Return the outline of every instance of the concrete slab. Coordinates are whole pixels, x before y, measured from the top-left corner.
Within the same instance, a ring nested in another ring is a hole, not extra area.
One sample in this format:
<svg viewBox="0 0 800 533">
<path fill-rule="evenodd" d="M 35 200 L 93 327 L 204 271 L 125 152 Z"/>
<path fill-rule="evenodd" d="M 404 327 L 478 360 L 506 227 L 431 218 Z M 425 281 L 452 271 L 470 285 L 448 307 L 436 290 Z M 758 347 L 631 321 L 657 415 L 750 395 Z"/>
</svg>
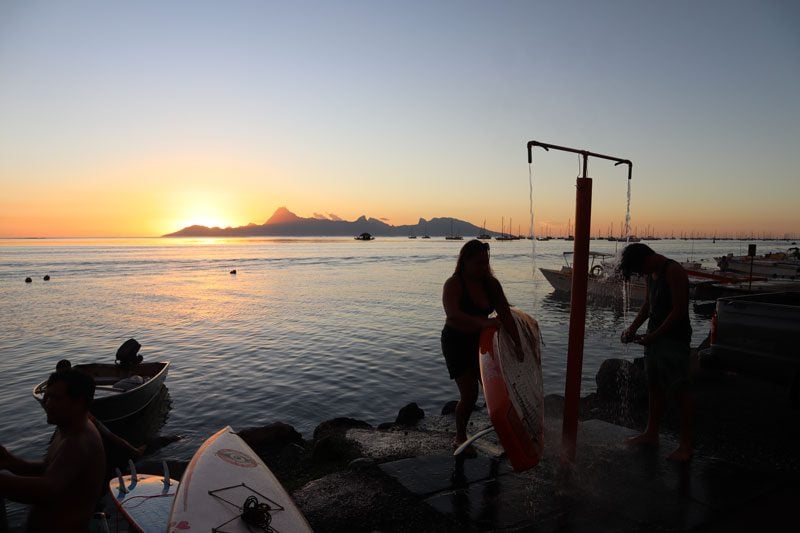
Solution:
<svg viewBox="0 0 800 533">
<path fill-rule="evenodd" d="M 726 511 L 776 490 L 782 481 L 770 473 L 752 471 L 739 465 L 700 456 L 695 456 L 690 464 L 686 465 L 675 464 L 668 461 L 660 461 L 656 475 L 646 481 L 677 493 L 708 506 L 717 511 Z"/>
<path fill-rule="evenodd" d="M 539 502 L 547 505 L 546 512 L 552 511 L 551 499 L 536 490 L 536 485 L 528 485 L 528 479 L 513 475 L 506 475 L 489 480 L 473 483 L 464 488 L 440 493 L 429 498 L 425 501 L 439 512 L 454 515 L 455 519 L 463 523 L 471 524 L 482 530 L 491 529 L 504 529 L 524 526 L 533 523 L 539 512 Z"/>
<path fill-rule="evenodd" d="M 779 479 L 713 458 L 698 455 L 687 465 L 679 465 L 665 459 L 678 443 L 664 436 L 660 447 L 628 447 L 622 442 L 635 431 L 596 420 L 581 423 L 579 429 L 577 463 L 573 469 L 562 469 L 558 457 L 557 428 L 549 427 L 551 446 L 539 466 L 524 473 L 514 473 L 507 464 L 486 457 L 468 460 L 460 468 L 447 456 L 411 458 L 381 465 L 381 469 L 416 494 L 426 497 L 426 502 L 438 512 L 449 515 L 469 528 L 484 530 L 499 529 L 541 531 L 665 531 L 711 527 L 750 502 L 762 502 L 772 494 L 784 495 L 785 491 Z"/>
<path fill-rule="evenodd" d="M 445 455 L 439 455 L 405 459 L 379 465 L 384 472 L 398 480 L 404 487 L 413 493 L 422 496 L 428 496 L 432 494 L 449 490 L 456 490 L 477 482 L 489 479 L 511 472 L 511 468 L 506 461 L 500 461 L 482 456 L 470 459 L 454 458 L 451 454 Z"/>
<path fill-rule="evenodd" d="M 439 512 L 452 515 L 455 519 L 480 531 L 495 530 L 518 530 L 543 532 L 558 531 L 621 531 L 633 529 L 636 524 L 618 513 L 614 514 L 590 501 L 575 500 L 571 495 L 554 490 L 546 475 L 520 475 L 511 473 L 494 479 L 472 484 L 466 488 L 437 494 L 428 498 L 426 502 Z"/>
</svg>

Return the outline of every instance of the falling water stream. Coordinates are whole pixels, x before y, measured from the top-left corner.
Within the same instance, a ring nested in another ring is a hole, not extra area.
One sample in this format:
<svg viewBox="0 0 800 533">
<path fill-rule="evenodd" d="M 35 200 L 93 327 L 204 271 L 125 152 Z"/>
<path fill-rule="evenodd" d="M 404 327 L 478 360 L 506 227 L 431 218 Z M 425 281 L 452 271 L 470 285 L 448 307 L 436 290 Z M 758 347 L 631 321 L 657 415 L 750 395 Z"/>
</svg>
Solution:
<svg viewBox="0 0 800 533">
<path fill-rule="evenodd" d="M 620 411 L 620 418 L 625 419 L 629 418 L 630 414 L 628 407 L 628 397 L 630 378 L 630 370 L 628 366 L 624 366 L 622 374 L 617 376 L 617 383 Z M 624 321 L 624 327 L 628 327 L 630 323 L 629 311 L 630 303 L 630 281 L 622 278 L 622 301 Z M 630 216 L 631 194 L 631 179 L 627 179 L 627 185 L 625 227 L 625 244 L 628 244 L 630 237 Z M 626 359 L 630 358 L 630 344 L 625 344 L 623 349 Z M 617 256 L 617 261 L 621 260 L 621 257 Z"/>
<path fill-rule="evenodd" d="M 529 165 L 529 206 L 530 216 L 529 237 L 531 240 L 532 245 L 531 250 L 532 274 L 532 279 L 534 279 L 536 274 L 536 237 L 534 233 L 534 215 L 533 190 L 532 161 Z"/>
<path fill-rule="evenodd" d="M 628 179 L 627 184 L 627 201 L 626 205 L 625 228 L 626 245 L 630 236 L 630 215 L 631 193 L 631 179 Z"/>
<path fill-rule="evenodd" d="M 627 246 L 630 237 L 630 221 L 631 217 L 630 213 L 631 199 L 631 179 L 627 179 L 626 211 L 625 220 L 625 242 Z M 625 324 L 628 324 L 629 318 L 629 298 L 630 294 L 629 287 L 629 282 L 626 280 L 622 280 L 622 289 L 623 293 L 622 295 L 623 313 Z M 626 348 L 626 354 L 627 352 L 627 346 Z"/>
</svg>

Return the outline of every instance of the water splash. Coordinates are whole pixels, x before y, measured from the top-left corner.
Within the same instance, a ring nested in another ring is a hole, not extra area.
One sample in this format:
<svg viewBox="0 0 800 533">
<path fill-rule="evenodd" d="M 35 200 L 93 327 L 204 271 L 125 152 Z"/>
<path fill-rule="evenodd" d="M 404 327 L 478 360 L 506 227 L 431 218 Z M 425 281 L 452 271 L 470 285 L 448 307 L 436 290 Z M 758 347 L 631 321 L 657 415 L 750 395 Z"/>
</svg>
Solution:
<svg viewBox="0 0 800 533">
<path fill-rule="evenodd" d="M 626 326 L 629 324 L 630 290 L 630 284 L 629 280 L 622 279 L 622 301 L 624 322 Z M 630 237 L 631 205 L 631 179 L 627 179 L 626 209 L 625 222 L 625 241 L 626 247 L 629 242 Z M 624 348 L 625 354 L 628 357 L 629 345 L 626 344 Z"/>
<path fill-rule="evenodd" d="M 620 367 L 617 377 L 617 393 L 619 401 L 617 415 L 618 423 L 625 425 L 631 423 L 630 402 L 629 394 L 630 388 L 630 377 L 631 365 L 623 363 Z"/>
<path fill-rule="evenodd" d="M 629 309 L 630 287 L 630 282 L 626 280 L 622 279 L 622 299 L 624 327 L 628 328 L 629 324 Z M 623 348 L 626 358 L 628 355 L 630 344 L 624 344 Z"/>
</svg>

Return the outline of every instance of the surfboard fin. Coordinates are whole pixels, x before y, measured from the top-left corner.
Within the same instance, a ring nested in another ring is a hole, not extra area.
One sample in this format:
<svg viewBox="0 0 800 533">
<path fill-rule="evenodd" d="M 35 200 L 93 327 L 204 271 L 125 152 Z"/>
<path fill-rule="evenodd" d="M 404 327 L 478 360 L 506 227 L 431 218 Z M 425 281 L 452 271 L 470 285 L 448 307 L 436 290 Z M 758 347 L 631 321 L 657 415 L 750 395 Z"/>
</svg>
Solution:
<svg viewBox="0 0 800 533">
<path fill-rule="evenodd" d="M 119 468 L 116 468 L 116 473 L 118 481 L 118 488 L 120 493 L 126 494 L 129 492 L 125 485 L 122 473 Z"/>
<path fill-rule="evenodd" d="M 167 464 L 165 460 L 162 460 L 162 464 L 164 476 L 163 479 L 164 491 L 167 491 L 170 485 L 171 485 L 169 469 Z"/>
<path fill-rule="evenodd" d="M 138 482 L 138 478 L 135 466 L 132 460 L 129 459 L 128 461 L 129 471 L 130 469 L 131 482 L 128 488 L 132 489 L 136 486 Z"/>
<path fill-rule="evenodd" d="M 458 456 L 471 444 L 482 437 L 494 431 L 493 426 L 489 426 L 481 430 L 471 436 L 463 443 L 453 452 L 453 456 Z"/>
</svg>

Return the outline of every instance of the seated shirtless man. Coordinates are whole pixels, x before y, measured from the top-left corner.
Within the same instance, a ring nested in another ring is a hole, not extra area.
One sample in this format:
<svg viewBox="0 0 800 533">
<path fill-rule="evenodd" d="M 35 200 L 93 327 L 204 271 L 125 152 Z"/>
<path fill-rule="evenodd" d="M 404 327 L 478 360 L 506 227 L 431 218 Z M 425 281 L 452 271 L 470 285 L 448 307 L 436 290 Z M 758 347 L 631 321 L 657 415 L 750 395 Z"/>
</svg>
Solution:
<svg viewBox="0 0 800 533">
<path fill-rule="evenodd" d="M 89 419 L 96 427 L 102 439 L 106 453 L 106 457 L 110 461 L 107 465 L 109 472 L 113 472 L 114 468 L 114 458 L 119 455 L 114 453 L 116 448 L 120 449 L 126 456 L 125 460 L 132 458 L 138 458 L 142 456 L 146 449 L 146 445 L 134 446 L 125 439 L 112 432 L 108 427 L 90 413 L 89 414 Z M 71 362 L 66 359 L 61 359 L 56 366 L 56 372 L 64 372 L 72 369 Z"/>
<path fill-rule="evenodd" d="M 23 503 L 32 504 L 28 522 L 28 532 L 79 532 L 88 531 L 93 512 L 101 493 L 105 470 L 105 454 L 101 438 L 96 428 L 89 418 L 89 407 L 93 399 L 95 386 L 92 377 L 78 371 L 70 370 L 52 374 L 48 381 L 44 407 L 47 415 L 47 422 L 57 427 L 44 461 L 29 461 L 18 458 L 0 446 L 0 470 L 9 470 L 12 474 L 0 473 L 0 496 Z"/>
</svg>

